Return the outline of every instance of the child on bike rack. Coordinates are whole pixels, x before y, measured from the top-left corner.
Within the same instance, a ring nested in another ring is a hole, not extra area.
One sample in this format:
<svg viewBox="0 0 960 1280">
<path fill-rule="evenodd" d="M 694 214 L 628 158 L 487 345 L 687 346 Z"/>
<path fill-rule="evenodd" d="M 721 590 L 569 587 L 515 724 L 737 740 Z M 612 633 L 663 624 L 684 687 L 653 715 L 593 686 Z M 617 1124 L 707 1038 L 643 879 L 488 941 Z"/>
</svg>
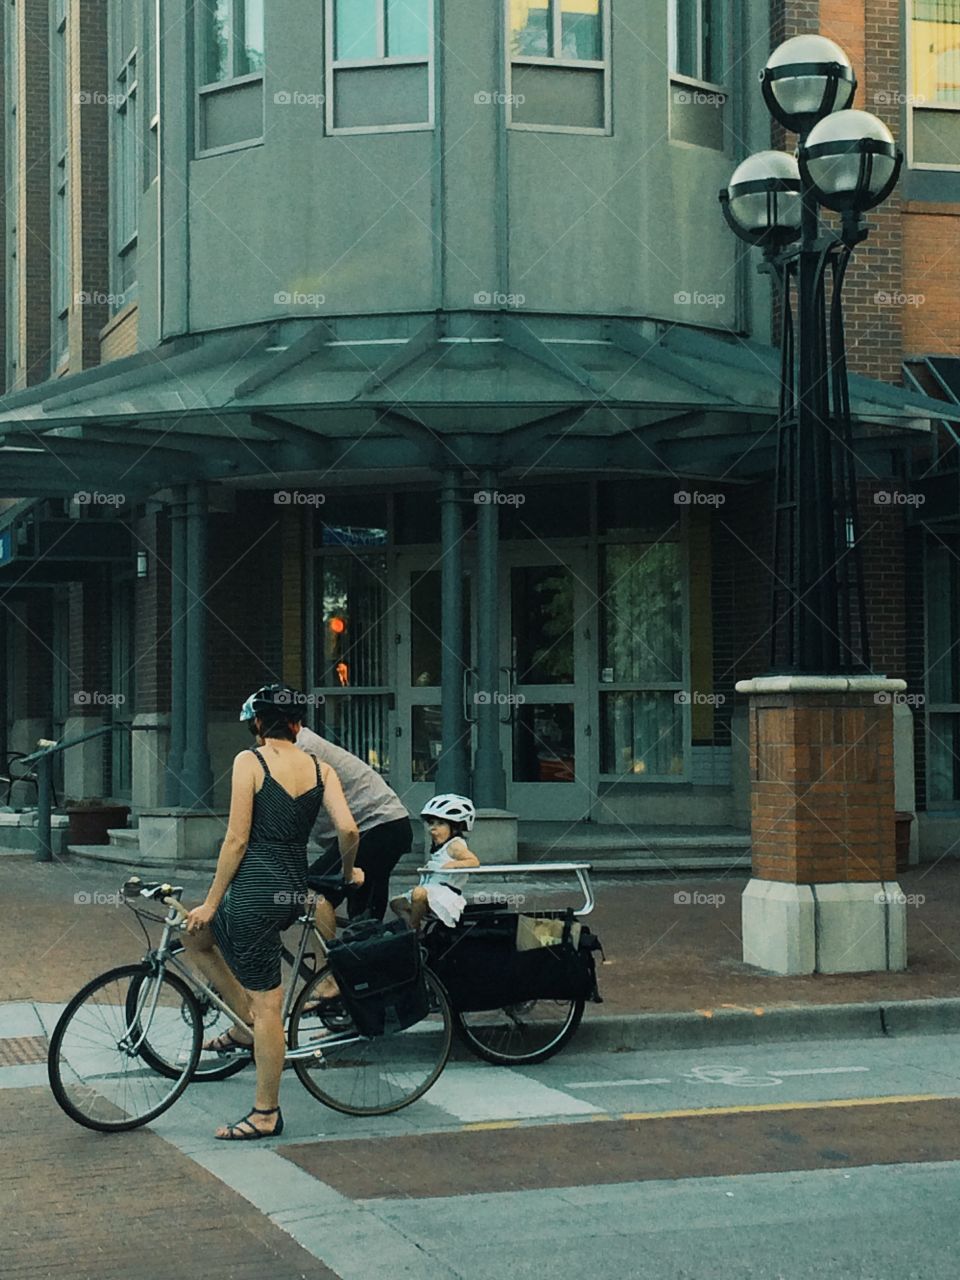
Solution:
<svg viewBox="0 0 960 1280">
<path fill-rule="evenodd" d="M 406 894 L 392 900 L 391 906 L 395 913 L 404 918 L 412 929 L 418 929 L 429 912 L 451 929 L 457 924 L 464 909 L 465 899 L 462 890 L 466 877 L 456 874 L 456 868 L 479 866 L 479 860 L 463 840 L 463 833 L 472 830 L 476 817 L 475 807 L 469 797 L 453 794 L 436 795 L 425 805 L 421 813 L 431 837 L 432 845 L 425 872 L 416 886 Z"/>
</svg>

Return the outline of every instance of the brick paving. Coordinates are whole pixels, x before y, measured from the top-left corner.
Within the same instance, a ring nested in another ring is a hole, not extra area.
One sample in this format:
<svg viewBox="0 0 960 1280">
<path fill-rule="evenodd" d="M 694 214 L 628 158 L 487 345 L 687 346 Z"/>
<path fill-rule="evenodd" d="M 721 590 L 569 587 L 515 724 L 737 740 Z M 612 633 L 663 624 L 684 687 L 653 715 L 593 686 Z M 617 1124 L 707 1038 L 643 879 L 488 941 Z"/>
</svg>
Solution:
<svg viewBox="0 0 960 1280">
<path fill-rule="evenodd" d="M 746 1174 L 954 1160 L 960 1156 L 960 1100 L 955 1098 L 861 1106 L 845 1103 L 842 1110 L 817 1105 L 733 1114 L 611 1120 L 601 1123 L 531 1125 L 406 1137 L 401 1140 L 354 1140 L 286 1146 L 279 1154 L 353 1199 L 420 1198 Z"/>
<path fill-rule="evenodd" d="M 97 1135 L 68 1122 L 46 1088 L 0 1090 L 0 1127 L 6 1152 L 17 1151 L 16 1160 L 0 1160 L 0 1219 L 4 1224 L 2 1275 L 8 1280 L 168 1280 L 172 1277 L 201 1276 L 222 1280 L 335 1280 L 337 1276 L 240 1196 L 154 1134 L 142 1129 L 128 1134 Z"/>
<path fill-rule="evenodd" d="M 599 969 L 604 1004 L 595 1009 L 599 1013 L 690 1011 L 729 1004 L 748 1007 L 960 996 L 960 863 L 915 868 L 897 877 L 904 893 L 924 900 L 908 907 L 909 969 L 905 972 L 782 978 L 749 969 L 740 959 L 740 896 L 747 877 L 741 874 L 705 879 L 651 879 L 609 875 L 597 880 L 597 907 L 589 922 L 602 938 L 609 963 Z M 70 997 L 84 981 L 110 966 L 140 959 L 144 949 L 144 938 L 131 911 L 110 901 L 124 877 L 123 868 L 102 868 L 78 861 L 40 865 L 27 856 L 0 856 L 0 898 L 4 905 L 4 928 L 0 932 L 0 1000 L 62 1001 Z M 187 901 L 200 899 L 208 881 L 193 877 L 177 880 L 188 885 Z M 548 897 L 539 894 L 526 905 L 547 905 Z M 675 901 L 676 894 L 687 894 L 689 901 Z"/>
</svg>

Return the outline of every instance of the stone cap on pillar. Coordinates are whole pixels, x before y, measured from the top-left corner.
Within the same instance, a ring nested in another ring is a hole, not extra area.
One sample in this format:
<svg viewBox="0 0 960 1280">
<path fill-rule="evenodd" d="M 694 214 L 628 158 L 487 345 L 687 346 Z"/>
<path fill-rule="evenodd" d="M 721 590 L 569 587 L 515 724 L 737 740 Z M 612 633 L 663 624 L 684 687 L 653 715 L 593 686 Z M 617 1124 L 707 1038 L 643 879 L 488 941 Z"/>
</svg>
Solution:
<svg viewBox="0 0 960 1280">
<path fill-rule="evenodd" d="M 805 675 L 773 675 L 738 681 L 735 686 L 736 692 L 751 695 L 762 695 L 788 693 L 898 693 L 906 690 L 907 684 L 905 680 L 872 675 L 855 676 Z"/>
</svg>

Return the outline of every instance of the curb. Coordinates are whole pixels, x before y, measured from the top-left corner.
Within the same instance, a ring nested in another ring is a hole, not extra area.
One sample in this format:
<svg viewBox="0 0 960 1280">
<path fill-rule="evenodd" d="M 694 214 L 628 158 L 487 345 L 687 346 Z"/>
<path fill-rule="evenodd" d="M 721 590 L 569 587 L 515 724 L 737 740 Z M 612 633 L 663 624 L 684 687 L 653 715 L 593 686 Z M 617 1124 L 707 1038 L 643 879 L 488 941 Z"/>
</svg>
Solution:
<svg viewBox="0 0 960 1280">
<path fill-rule="evenodd" d="M 589 1017 L 585 1017 L 570 1047 L 577 1052 L 603 1051 L 664 1050 L 783 1041 L 947 1033 L 960 1032 L 960 998 L 933 998 L 922 1000 L 764 1008 Z"/>
</svg>

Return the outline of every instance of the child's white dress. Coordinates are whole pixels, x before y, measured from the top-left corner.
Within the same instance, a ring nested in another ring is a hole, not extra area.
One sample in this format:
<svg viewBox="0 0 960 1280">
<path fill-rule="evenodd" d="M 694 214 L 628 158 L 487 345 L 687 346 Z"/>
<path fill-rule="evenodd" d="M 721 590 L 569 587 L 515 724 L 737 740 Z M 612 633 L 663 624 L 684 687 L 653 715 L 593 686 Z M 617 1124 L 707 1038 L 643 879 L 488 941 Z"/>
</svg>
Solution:
<svg viewBox="0 0 960 1280">
<path fill-rule="evenodd" d="M 465 907 L 465 899 L 460 890 L 467 877 L 443 865 L 452 859 L 448 849 L 449 845 L 460 837 L 453 838 L 432 852 L 425 866 L 428 870 L 421 877 L 419 883 L 427 889 L 429 907 L 432 913 L 448 927 L 455 927 Z M 403 896 L 410 900 L 412 896 L 412 891 Z"/>
</svg>

